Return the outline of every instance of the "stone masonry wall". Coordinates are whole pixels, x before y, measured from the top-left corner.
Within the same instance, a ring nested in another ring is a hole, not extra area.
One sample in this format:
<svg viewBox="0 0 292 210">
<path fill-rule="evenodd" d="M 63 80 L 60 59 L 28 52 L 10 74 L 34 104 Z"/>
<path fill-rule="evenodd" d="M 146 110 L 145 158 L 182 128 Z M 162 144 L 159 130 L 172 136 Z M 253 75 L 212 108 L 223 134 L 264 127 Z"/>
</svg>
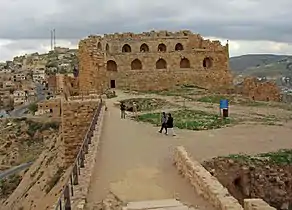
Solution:
<svg viewBox="0 0 292 210">
<path fill-rule="evenodd" d="M 276 210 L 260 199 L 247 199 L 243 202 L 245 203 L 244 209 L 235 198 L 231 196 L 227 189 L 213 176 L 198 162 L 195 161 L 190 158 L 184 147 L 177 147 L 175 151 L 174 157 L 174 161 L 177 168 L 180 173 L 187 179 L 198 194 L 202 196 L 211 204 L 218 210 Z"/>
<path fill-rule="evenodd" d="M 244 209 L 247 210 L 276 210 L 276 209 L 270 206 L 265 202 L 261 199 L 245 199 L 244 202 Z"/>
<path fill-rule="evenodd" d="M 256 78 L 245 78 L 244 82 L 243 80 L 243 85 L 242 94 L 252 99 L 262 101 L 280 101 L 281 96 L 279 87 L 274 83 L 270 82 L 258 82 Z"/>
<path fill-rule="evenodd" d="M 83 101 L 63 101 L 62 104 L 62 148 L 64 157 L 64 161 L 65 165 L 73 163 L 75 159 L 80 147 L 82 144 L 84 137 L 91 122 L 94 112 L 97 108 L 100 100 L 85 100 Z"/>
<path fill-rule="evenodd" d="M 162 31 L 163 32 L 151 32 L 139 34 L 130 33 L 106 35 L 104 37 L 96 36 L 92 36 L 80 41 L 78 54 L 79 60 L 79 84 L 81 90 L 90 90 L 94 89 L 100 91 L 112 87 L 113 82 L 116 88 L 139 90 L 153 90 L 166 89 L 174 86 L 178 84 L 192 84 L 211 89 L 215 89 L 220 86 L 228 86 L 232 84 L 232 77 L 229 70 L 229 58 L 228 45 L 222 46 L 219 41 L 204 40 L 200 35 L 192 33 L 188 31 L 183 31 L 174 33 Z"/>
</svg>

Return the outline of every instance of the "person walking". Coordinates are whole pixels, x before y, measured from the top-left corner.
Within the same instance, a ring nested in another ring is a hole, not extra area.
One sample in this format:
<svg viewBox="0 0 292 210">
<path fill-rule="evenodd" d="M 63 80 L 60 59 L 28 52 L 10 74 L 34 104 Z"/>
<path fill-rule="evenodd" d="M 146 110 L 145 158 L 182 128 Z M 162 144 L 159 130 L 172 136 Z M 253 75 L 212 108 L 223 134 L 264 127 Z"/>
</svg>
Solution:
<svg viewBox="0 0 292 210">
<path fill-rule="evenodd" d="M 176 136 L 176 135 L 173 128 L 173 118 L 169 112 L 167 119 L 166 126 L 167 124 L 167 131 L 166 135 L 170 134 L 169 133 L 169 132 L 173 135 L 171 136 Z"/>
<path fill-rule="evenodd" d="M 162 112 L 161 121 L 161 130 L 160 128 L 159 133 L 162 133 L 163 129 L 165 129 L 165 134 L 167 134 L 167 124 L 166 126 L 167 121 L 167 117 L 165 112 Z"/>
<path fill-rule="evenodd" d="M 121 102 L 120 107 L 121 115 L 121 119 L 125 119 L 125 115 L 126 107 L 124 103 L 125 102 Z"/>
<path fill-rule="evenodd" d="M 137 111 L 137 105 L 134 101 L 133 103 L 133 111 L 135 119 L 137 120 L 138 116 Z"/>
</svg>

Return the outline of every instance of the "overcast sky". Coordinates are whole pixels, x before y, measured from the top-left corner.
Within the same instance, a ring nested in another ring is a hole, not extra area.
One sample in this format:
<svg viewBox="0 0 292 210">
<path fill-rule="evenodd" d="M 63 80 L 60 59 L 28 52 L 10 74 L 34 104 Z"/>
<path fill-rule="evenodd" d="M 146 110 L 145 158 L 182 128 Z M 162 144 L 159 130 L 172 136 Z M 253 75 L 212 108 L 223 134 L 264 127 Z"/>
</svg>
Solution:
<svg viewBox="0 0 292 210">
<path fill-rule="evenodd" d="M 249 53 L 261 53 L 292 54 L 292 0 L 179 0 L 74 0 L 0 0 L 0 61 L 10 59 L 14 56 L 37 51 L 44 52 L 50 49 L 50 30 L 56 28 L 57 45 L 68 47 L 77 47 L 78 40 L 91 34 L 99 34 L 130 31 L 135 32 L 164 29 L 171 30 L 189 29 L 207 38 L 218 39 L 223 41 L 230 40 L 230 52 L 231 56 Z"/>
</svg>

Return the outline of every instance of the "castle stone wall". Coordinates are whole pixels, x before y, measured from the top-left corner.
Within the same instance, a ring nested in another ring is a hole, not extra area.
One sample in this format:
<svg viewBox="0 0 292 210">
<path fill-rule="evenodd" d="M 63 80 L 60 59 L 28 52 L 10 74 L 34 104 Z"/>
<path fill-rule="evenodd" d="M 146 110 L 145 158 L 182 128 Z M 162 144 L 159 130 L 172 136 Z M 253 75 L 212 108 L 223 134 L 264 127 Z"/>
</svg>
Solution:
<svg viewBox="0 0 292 210">
<path fill-rule="evenodd" d="M 129 33 L 105 35 L 104 37 L 98 36 L 91 36 L 79 42 L 79 54 L 78 52 L 80 73 L 79 84 L 81 90 L 102 90 L 115 87 L 124 89 L 145 90 L 153 90 L 166 89 L 181 84 L 193 84 L 207 88 L 216 88 L 220 86 L 227 86 L 232 84 L 232 77 L 229 70 L 229 58 L 228 45 L 222 46 L 219 41 L 204 40 L 199 34 L 193 34 L 188 31 L 184 31 L 172 33 L 166 31 L 137 34 Z"/>
</svg>

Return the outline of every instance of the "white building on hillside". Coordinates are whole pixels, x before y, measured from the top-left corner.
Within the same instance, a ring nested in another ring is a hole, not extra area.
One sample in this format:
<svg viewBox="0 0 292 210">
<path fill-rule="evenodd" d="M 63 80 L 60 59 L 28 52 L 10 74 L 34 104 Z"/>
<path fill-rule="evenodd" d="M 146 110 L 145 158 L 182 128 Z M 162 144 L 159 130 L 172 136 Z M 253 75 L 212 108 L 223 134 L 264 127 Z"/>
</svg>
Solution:
<svg viewBox="0 0 292 210">
<path fill-rule="evenodd" d="M 28 97 L 26 92 L 22 90 L 15 90 L 13 93 L 13 95 L 14 105 L 18 105 L 23 104 L 27 102 L 27 97 Z"/>
</svg>

